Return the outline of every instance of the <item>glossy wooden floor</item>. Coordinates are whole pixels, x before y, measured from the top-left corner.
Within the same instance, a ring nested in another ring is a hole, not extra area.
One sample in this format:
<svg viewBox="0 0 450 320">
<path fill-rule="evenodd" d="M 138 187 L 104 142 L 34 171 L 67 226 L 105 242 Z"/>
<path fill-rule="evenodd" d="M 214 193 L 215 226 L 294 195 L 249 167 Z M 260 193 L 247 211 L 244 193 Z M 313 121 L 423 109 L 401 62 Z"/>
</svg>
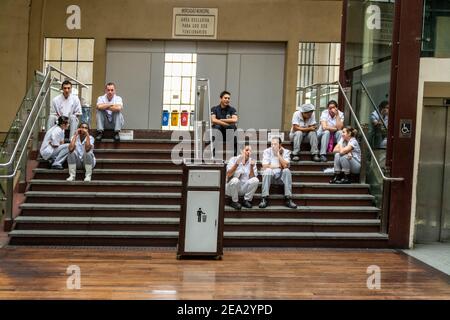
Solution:
<svg viewBox="0 0 450 320">
<path fill-rule="evenodd" d="M 387 250 L 380 251 L 356 250 L 301 249 L 293 250 L 226 250 L 223 260 L 176 260 L 176 251 L 169 249 L 154 251 L 143 249 L 78 248 L 74 249 L 23 247 L 6 247 L 0 249 L 0 299 L 450 299 L 450 282 L 448 277 L 399 252 Z M 369 276 L 366 272 L 369 265 L 378 265 L 381 270 L 381 290 L 368 290 L 366 283 Z M 71 265 L 79 266 L 81 273 L 81 290 L 67 289 L 67 268 Z"/>
</svg>

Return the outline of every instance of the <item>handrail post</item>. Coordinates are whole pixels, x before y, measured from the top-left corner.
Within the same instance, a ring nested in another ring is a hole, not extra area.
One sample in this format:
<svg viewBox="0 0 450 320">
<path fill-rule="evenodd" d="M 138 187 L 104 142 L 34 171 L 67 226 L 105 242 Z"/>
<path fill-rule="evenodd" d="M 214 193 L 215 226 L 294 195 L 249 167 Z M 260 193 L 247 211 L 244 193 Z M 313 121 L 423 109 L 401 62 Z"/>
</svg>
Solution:
<svg viewBox="0 0 450 320">
<path fill-rule="evenodd" d="M 388 211 L 389 209 L 391 189 L 391 185 L 390 181 L 383 180 L 383 200 L 381 206 L 381 213 L 380 220 L 381 218 L 380 232 L 383 233 L 388 233 L 388 221 L 389 213 Z"/>
<path fill-rule="evenodd" d="M 13 222 L 14 222 L 13 209 L 13 198 L 14 194 L 13 190 L 14 186 L 14 177 L 8 177 L 7 179 L 5 196 L 6 198 L 6 203 L 5 207 L 6 211 L 6 217 L 4 223 L 4 231 L 8 232 L 12 230 Z M 14 166 L 10 165 L 7 171 L 10 176 L 13 172 L 13 167 Z"/>
</svg>

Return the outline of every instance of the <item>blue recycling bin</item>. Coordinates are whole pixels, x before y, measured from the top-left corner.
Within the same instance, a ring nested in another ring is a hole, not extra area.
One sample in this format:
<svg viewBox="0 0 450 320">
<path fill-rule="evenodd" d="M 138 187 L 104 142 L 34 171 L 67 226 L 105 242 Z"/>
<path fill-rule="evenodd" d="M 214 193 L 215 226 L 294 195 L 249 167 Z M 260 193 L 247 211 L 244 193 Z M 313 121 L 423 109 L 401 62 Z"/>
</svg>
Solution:
<svg viewBox="0 0 450 320">
<path fill-rule="evenodd" d="M 167 110 L 163 110 L 162 117 L 162 126 L 168 126 L 169 122 L 169 111 Z"/>
</svg>

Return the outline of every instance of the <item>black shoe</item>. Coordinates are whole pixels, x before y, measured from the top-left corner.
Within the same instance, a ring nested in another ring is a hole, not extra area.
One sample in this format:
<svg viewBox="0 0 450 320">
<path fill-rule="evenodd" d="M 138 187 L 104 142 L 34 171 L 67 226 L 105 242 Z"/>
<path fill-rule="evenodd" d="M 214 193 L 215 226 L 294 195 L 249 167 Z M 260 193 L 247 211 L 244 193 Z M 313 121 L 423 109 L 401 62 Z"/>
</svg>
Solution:
<svg viewBox="0 0 450 320">
<path fill-rule="evenodd" d="M 64 169 L 62 165 L 53 165 L 52 164 L 51 169 L 59 170 L 63 170 Z"/>
<path fill-rule="evenodd" d="M 237 210 L 240 210 L 241 208 L 241 204 L 238 202 L 233 202 L 233 200 L 230 204 L 231 207 Z"/>
<path fill-rule="evenodd" d="M 119 131 L 116 131 L 113 138 L 115 142 L 120 142 L 120 138 Z"/>
<path fill-rule="evenodd" d="M 319 155 L 316 154 L 312 156 L 312 161 L 316 162 L 320 162 L 321 160 L 319 156 Z"/>
<path fill-rule="evenodd" d="M 329 182 L 331 184 L 335 184 L 342 178 L 341 173 L 335 173 L 333 177 Z"/>
<path fill-rule="evenodd" d="M 320 155 L 320 161 L 323 162 L 327 162 L 327 159 L 326 155 Z"/>
<path fill-rule="evenodd" d="M 252 208 L 252 203 L 250 201 L 246 200 L 244 200 L 244 202 L 242 204 L 243 207 L 248 208 Z"/>
<path fill-rule="evenodd" d="M 260 205 L 259 203 L 259 208 L 266 208 L 268 205 L 268 201 L 266 197 L 263 197 L 261 200 Z"/>
<path fill-rule="evenodd" d="M 293 209 L 296 209 L 297 207 L 297 205 L 292 201 L 290 197 L 285 197 L 285 203 L 286 207 Z"/>
<path fill-rule="evenodd" d="M 97 135 L 95 139 L 96 141 L 100 142 L 102 140 L 103 136 L 103 131 L 98 131 Z"/>
<path fill-rule="evenodd" d="M 345 174 L 344 177 L 336 182 L 338 184 L 351 184 L 350 176 L 347 174 Z"/>
</svg>

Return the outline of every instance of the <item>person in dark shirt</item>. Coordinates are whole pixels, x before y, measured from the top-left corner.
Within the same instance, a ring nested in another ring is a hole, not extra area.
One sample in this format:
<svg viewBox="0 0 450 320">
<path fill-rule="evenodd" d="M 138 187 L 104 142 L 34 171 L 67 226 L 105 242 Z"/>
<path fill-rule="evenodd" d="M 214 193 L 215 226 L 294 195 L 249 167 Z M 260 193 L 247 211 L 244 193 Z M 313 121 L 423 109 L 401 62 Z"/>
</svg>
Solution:
<svg viewBox="0 0 450 320">
<path fill-rule="evenodd" d="M 237 127 L 238 118 L 237 113 L 235 108 L 230 105 L 230 100 L 231 94 L 227 91 L 223 91 L 220 95 L 220 104 L 216 106 L 211 108 L 211 121 L 212 129 L 217 129 L 222 133 L 223 141 L 226 142 L 226 134 L 227 130 L 233 130 L 233 134 Z M 234 136 L 234 154 L 236 154 L 236 139 Z"/>
</svg>

